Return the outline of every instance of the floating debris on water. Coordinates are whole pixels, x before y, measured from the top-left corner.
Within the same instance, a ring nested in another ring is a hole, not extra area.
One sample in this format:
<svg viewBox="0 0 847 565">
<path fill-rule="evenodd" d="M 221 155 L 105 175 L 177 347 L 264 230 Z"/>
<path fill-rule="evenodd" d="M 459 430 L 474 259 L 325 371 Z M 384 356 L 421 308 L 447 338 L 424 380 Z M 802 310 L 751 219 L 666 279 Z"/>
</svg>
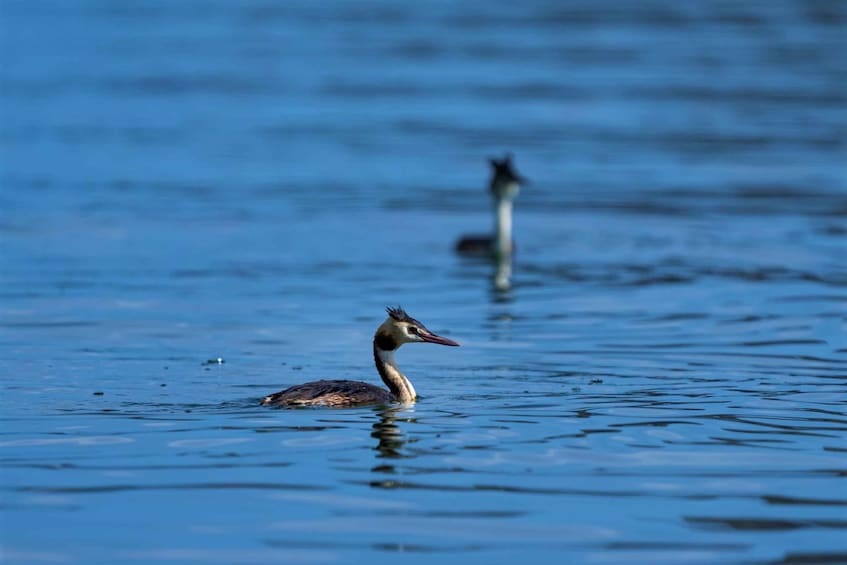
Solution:
<svg viewBox="0 0 847 565">
<path fill-rule="evenodd" d="M 218 358 L 210 359 L 207 360 L 202 364 L 207 366 L 210 365 L 221 365 L 225 363 L 225 360 L 221 357 L 216 357 Z"/>
</svg>

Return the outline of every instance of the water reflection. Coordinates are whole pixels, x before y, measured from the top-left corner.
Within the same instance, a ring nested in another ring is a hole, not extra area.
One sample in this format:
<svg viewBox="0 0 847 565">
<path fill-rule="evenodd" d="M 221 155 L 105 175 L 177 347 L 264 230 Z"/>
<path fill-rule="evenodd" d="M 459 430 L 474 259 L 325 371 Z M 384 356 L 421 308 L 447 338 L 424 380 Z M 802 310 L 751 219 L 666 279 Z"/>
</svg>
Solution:
<svg viewBox="0 0 847 565">
<path fill-rule="evenodd" d="M 378 440 L 375 448 L 378 452 L 376 458 L 402 458 L 407 456 L 400 452 L 407 441 L 402 430 L 396 423 L 398 415 L 404 413 L 412 413 L 413 409 L 409 407 L 381 407 L 374 413 L 379 416 L 379 420 L 373 424 L 372 437 Z M 372 470 L 379 472 L 393 472 L 395 468 L 391 465 L 380 465 Z M 404 421 L 410 421 L 406 417 Z"/>
<path fill-rule="evenodd" d="M 495 301 L 501 302 L 504 301 L 511 301 L 511 295 L 510 291 L 512 287 L 511 283 L 512 271 L 512 255 L 504 256 L 497 255 L 494 261 L 494 270 L 492 278 Z"/>
</svg>

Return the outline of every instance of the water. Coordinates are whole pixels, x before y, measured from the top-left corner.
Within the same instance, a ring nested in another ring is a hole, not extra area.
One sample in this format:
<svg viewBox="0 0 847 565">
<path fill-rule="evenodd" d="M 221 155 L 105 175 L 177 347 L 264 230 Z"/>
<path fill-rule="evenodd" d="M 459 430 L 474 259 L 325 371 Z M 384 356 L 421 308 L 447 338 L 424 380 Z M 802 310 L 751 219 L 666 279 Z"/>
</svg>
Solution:
<svg viewBox="0 0 847 565">
<path fill-rule="evenodd" d="M 92 2 L 4 2 L 0 11 L 2 66 L 0 161 L 0 343 L 2 347 L 0 538 L 4 563 L 126 563 L 427 562 L 754 563 L 847 562 L 846 391 L 847 217 L 847 10 L 842 2 L 613 2 L 424 3 Z M 369 343 L 386 305 L 396 304 L 463 347 L 405 346 L 397 358 L 423 398 L 413 407 L 283 411 L 257 407 L 258 397 L 317 377 L 376 380 Z M 492 264 L 455 258 L 450 249 L 460 234 L 489 228 L 486 158 L 509 151 L 531 183 L 516 202 L 517 252 L 511 289 L 494 289 Z"/>
</svg>

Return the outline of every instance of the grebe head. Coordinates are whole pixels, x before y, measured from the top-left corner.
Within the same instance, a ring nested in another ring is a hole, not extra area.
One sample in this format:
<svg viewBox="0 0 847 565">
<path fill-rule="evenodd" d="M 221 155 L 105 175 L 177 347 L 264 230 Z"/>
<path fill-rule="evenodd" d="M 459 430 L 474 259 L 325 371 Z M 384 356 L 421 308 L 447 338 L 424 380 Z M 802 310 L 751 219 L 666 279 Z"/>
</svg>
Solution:
<svg viewBox="0 0 847 565">
<path fill-rule="evenodd" d="M 499 200 L 512 200 L 518 195 L 521 184 L 527 184 L 527 180 L 516 172 L 512 164 L 511 154 L 507 154 L 501 159 L 491 158 L 489 161 L 492 167 L 492 175 L 490 183 L 490 189 L 493 195 Z"/>
<path fill-rule="evenodd" d="M 451 346 L 459 346 L 459 343 L 431 332 L 419 321 L 408 315 L 399 305 L 397 308 L 387 307 L 388 317 L 378 329 L 375 336 L 375 344 L 384 351 L 392 351 L 405 343 L 423 342 Z"/>
</svg>

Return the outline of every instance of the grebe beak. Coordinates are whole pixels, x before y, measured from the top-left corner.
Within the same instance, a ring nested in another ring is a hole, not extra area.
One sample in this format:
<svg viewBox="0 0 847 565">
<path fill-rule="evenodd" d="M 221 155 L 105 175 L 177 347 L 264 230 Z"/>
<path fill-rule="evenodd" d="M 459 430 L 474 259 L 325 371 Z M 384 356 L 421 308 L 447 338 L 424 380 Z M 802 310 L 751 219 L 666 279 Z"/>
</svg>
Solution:
<svg viewBox="0 0 847 565">
<path fill-rule="evenodd" d="M 431 333 L 419 333 L 420 337 L 426 342 L 449 346 L 458 346 L 461 345 L 457 342 L 441 336 Z"/>
</svg>

